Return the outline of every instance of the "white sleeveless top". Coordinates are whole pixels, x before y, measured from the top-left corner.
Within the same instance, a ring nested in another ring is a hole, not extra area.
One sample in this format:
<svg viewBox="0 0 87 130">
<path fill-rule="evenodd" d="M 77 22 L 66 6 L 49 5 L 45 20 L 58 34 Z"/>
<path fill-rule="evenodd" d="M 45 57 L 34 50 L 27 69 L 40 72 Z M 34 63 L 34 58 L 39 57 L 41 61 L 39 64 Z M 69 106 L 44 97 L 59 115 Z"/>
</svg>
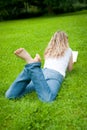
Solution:
<svg viewBox="0 0 87 130">
<path fill-rule="evenodd" d="M 72 52 L 71 48 L 68 48 L 65 53 L 64 56 L 57 58 L 49 58 L 45 59 L 44 69 L 45 68 L 47 68 L 52 69 L 57 71 L 65 77 L 66 73 L 66 70 L 68 66 L 69 62 Z"/>
</svg>

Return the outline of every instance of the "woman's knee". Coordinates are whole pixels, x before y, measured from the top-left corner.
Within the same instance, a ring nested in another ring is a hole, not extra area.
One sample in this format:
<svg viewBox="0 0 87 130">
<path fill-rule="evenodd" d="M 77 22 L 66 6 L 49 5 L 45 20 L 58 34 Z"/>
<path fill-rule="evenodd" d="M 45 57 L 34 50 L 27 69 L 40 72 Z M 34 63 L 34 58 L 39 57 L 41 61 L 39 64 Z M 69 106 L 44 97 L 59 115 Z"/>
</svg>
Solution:
<svg viewBox="0 0 87 130">
<path fill-rule="evenodd" d="M 15 99 L 16 97 L 16 96 L 8 91 L 6 91 L 5 96 L 6 98 L 11 99 Z"/>
<path fill-rule="evenodd" d="M 40 101 L 41 100 L 44 102 L 51 102 L 55 100 L 55 96 L 52 94 L 48 94 L 50 95 L 45 95 L 44 97 L 40 97 Z"/>
</svg>

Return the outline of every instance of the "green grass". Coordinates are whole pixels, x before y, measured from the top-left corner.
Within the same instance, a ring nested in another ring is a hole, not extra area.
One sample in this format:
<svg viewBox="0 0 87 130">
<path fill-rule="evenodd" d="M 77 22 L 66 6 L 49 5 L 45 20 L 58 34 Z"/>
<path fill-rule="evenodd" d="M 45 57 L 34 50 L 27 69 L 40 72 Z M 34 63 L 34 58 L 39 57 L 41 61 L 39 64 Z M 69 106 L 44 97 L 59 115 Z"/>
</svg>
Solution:
<svg viewBox="0 0 87 130">
<path fill-rule="evenodd" d="M 0 22 L 0 130 L 87 130 L 87 11 L 82 11 L 84 12 L 75 13 L 67 15 L 63 15 L 52 17 L 47 17 L 35 18 L 31 19 L 19 20 Z M 23 47 L 27 49 L 33 57 L 37 53 L 41 54 L 42 60 L 42 67 L 43 65 L 43 56 L 44 50 L 53 34 L 53 33 L 58 30 L 64 30 L 69 36 L 69 41 L 70 45 L 73 50 L 78 50 L 79 54 L 78 58 L 78 62 L 74 64 L 73 72 L 69 73 L 67 71 L 67 75 L 62 85 L 61 90 L 55 101 L 51 103 L 44 103 L 39 101 L 37 96 L 36 93 L 32 93 L 18 100 L 9 100 L 4 97 L 5 92 L 13 81 L 23 68 L 25 64 L 22 60 L 14 56 L 13 51 L 20 47 Z"/>
</svg>

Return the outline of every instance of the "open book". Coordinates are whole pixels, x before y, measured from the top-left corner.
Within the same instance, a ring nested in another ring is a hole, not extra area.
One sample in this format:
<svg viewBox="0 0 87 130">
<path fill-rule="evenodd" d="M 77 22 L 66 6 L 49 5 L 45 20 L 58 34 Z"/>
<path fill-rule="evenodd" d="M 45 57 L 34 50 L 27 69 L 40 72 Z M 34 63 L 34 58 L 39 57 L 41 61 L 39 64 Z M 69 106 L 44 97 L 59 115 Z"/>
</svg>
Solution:
<svg viewBox="0 0 87 130">
<path fill-rule="evenodd" d="M 79 51 L 72 51 L 73 57 L 73 62 L 77 62 L 78 52 Z"/>
</svg>

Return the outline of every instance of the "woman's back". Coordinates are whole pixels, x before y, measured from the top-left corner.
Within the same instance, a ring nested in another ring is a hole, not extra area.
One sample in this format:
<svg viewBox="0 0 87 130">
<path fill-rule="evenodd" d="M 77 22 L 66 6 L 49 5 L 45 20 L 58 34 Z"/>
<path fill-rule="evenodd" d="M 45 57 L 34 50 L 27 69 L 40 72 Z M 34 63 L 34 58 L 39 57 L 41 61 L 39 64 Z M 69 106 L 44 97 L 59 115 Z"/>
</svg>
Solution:
<svg viewBox="0 0 87 130">
<path fill-rule="evenodd" d="M 65 73 L 68 66 L 69 62 L 72 52 L 73 51 L 69 48 L 65 51 L 64 55 L 57 58 L 53 58 L 49 57 L 51 58 L 46 58 L 45 61 L 44 68 L 47 68 L 52 69 L 57 71 L 63 75 L 65 78 Z"/>
</svg>

